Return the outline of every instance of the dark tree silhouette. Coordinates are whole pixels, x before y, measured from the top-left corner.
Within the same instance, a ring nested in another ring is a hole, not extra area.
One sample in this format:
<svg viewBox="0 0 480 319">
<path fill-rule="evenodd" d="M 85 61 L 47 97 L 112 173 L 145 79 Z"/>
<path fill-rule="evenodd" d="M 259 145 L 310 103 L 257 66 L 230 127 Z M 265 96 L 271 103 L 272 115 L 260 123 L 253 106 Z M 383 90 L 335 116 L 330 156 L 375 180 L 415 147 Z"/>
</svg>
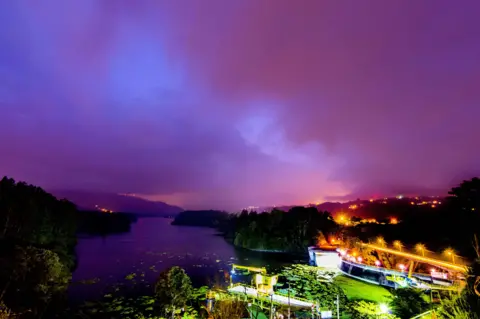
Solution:
<svg viewBox="0 0 480 319">
<path fill-rule="evenodd" d="M 21 182 L 17 183 L 12 179 L 5 177 L 0 181 L 0 302 L 4 302 L 7 307 L 18 313 L 30 313 L 34 316 L 45 311 L 48 304 L 53 304 L 64 295 L 71 276 L 71 270 L 75 264 L 74 250 L 76 243 L 76 209 L 73 204 L 65 200 L 58 200 L 40 188 Z"/>
</svg>

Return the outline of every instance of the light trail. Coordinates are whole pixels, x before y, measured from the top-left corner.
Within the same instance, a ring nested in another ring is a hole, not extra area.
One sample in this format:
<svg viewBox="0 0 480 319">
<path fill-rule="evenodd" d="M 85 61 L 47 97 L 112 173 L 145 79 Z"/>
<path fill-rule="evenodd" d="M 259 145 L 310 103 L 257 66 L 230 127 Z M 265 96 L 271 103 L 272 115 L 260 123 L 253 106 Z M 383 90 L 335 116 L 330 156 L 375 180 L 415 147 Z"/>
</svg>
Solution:
<svg viewBox="0 0 480 319">
<path fill-rule="evenodd" d="M 467 272 L 467 267 L 462 265 L 455 264 L 448 262 L 432 258 L 420 256 L 420 255 L 413 254 L 402 251 L 391 249 L 377 245 L 362 243 L 363 246 L 400 256 L 412 259 L 418 261 L 437 266 L 442 267 L 460 272 Z"/>
</svg>

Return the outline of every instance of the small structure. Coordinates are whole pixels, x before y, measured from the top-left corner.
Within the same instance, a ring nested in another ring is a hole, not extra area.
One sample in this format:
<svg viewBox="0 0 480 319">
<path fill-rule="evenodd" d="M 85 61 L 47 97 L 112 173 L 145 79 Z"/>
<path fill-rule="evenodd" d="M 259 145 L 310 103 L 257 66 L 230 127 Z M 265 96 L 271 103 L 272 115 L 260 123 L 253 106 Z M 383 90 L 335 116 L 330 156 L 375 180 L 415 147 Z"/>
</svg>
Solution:
<svg viewBox="0 0 480 319">
<path fill-rule="evenodd" d="M 260 274 L 256 274 L 255 279 L 255 283 L 257 291 L 260 293 L 269 294 L 267 295 L 273 294 L 274 290 L 274 286 L 277 284 L 278 280 L 278 276 L 276 275 L 272 276 L 268 276 Z"/>
<path fill-rule="evenodd" d="M 323 246 L 318 248 L 316 247 L 310 247 L 308 248 L 310 259 L 310 263 L 315 266 L 330 269 L 338 269 L 341 259 L 337 250 L 337 246 Z"/>
<path fill-rule="evenodd" d="M 260 268 L 258 267 L 245 266 L 234 264 L 232 266 L 232 275 L 235 274 L 237 269 L 244 270 L 255 273 L 255 275 L 252 279 L 252 282 L 259 293 L 269 294 L 273 293 L 274 286 L 278 283 L 278 276 L 276 275 L 268 276 L 265 268 L 263 267 Z M 230 277 L 231 284 L 230 285 L 232 288 L 233 284 L 232 277 Z"/>
</svg>

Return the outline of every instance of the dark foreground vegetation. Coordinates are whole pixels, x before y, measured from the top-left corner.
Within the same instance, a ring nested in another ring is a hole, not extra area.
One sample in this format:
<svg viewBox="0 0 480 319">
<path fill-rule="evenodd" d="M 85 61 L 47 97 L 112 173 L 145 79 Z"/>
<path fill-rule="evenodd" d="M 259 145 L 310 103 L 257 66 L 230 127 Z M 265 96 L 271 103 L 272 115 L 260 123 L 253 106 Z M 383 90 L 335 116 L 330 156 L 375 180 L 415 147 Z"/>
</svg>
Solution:
<svg viewBox="0 0 480 319">
<path fill-rule="evenodd" d="M 13 180 L 5 177 L 0 182 L 0 308 L 4 308 L 4 312 L 10 311 L 24 318 L 50 317 L 58 314 L 58 309 L 63 309 L 67 306 L 66 291 L 71 281 L 71 275 L 76 266 L 76 260 L 75 249 L 78 233 L 93 235 L 100 235 L 128 231 L 131 223 L 135 220 L 133 216 L 126 214 L 106 214 L 98 212 L 82 212 L 77 210 L 74 204 L 66 200 L 59 200 L 40 188 L 21 182 L 17 183 Z"/>
<path fill-rule="evenodd" d="M 65 293 L 71 278 L 71 272 L 75 265 L 76 225 L 76 207 L 71 203 L 64 200 L 58 200 L 40 188 L 22 183 L 15 183 L 14 179 L 3 178 L 0 183 L 0 302 L 13 312 L 26 318 L 30 317 L 34 318 L 42 316 L 49 317 L 54 309 L 63 307 L 65 300 Z"/>
</svg>

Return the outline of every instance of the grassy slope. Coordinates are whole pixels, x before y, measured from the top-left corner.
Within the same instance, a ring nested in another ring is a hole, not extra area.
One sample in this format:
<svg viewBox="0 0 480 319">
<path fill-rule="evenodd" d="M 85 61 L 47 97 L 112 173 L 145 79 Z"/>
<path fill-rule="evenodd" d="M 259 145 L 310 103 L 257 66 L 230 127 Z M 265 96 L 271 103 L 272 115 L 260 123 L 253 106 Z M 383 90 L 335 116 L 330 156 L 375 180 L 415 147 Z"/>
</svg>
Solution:
<svg viewBox="0 0 480 319">
<path fill-rule="evenodd" d="M 340 275 L 334 278 L 334 283 L 341 287 L 343 289 L 349 300 L 365 300 L 379 303 L 384 302 L 388 302 L 391 295 L 389 291 L 385 288 L 380 286 L 375 285 L 366 283 L 343 275 Z"/>
</svg>

